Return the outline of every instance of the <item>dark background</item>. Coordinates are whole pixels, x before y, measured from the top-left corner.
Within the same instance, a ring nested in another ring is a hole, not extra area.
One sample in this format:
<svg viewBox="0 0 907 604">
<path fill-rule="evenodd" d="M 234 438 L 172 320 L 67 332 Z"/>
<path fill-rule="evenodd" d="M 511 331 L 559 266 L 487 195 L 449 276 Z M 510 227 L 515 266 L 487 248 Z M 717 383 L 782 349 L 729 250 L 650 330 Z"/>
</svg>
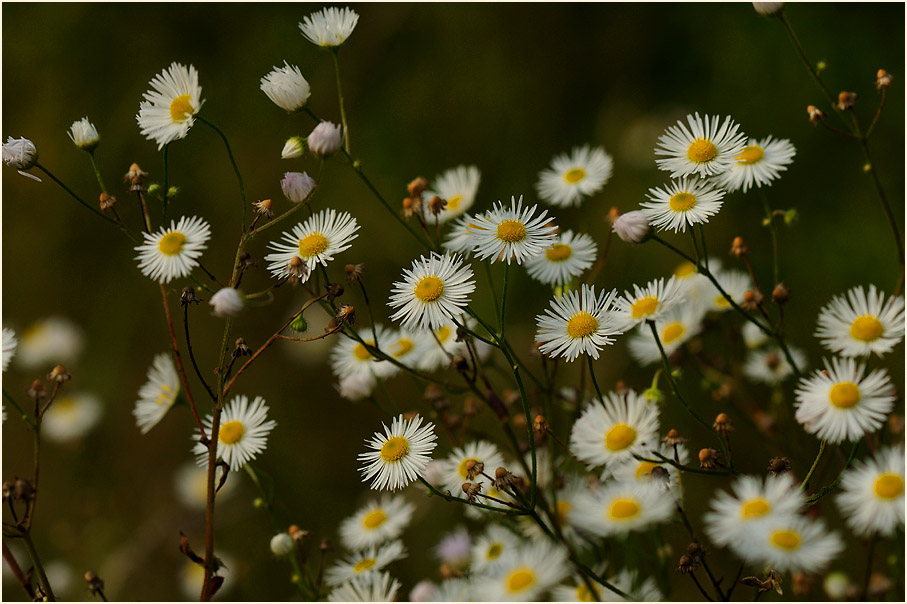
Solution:
<svg viewBox="0 0 907 604">
<path fill-rule="evenodd" d="M 785 314 L 789 341 L 806 350 L 813 369 L 827 353 L 812 335 L 818 310 L 834 296 L 860 283 L 892 291 L 898 276 L 894 244 L 856 143 L 809 124 L 805 107 L 813 103 L 829 111 L 779 22 L 757 15 L 750 4 L 352 4 L 362 18 L 340 53 L 353 152 L 384 196 L 398 204 L 410 179 L 465 163 L 480 166 L 482 177 L 476 211 L 516 194 L 534 202 L 536 177 L 554 155 L 585 143 L 603 146 L 615 159 L 614 175 L 602 191 L 578 209 L 552 211 L 562 225 L 588 232 L 602 245 L 610 206 L 629 211 L 669 178 L 655 169 L 653 149 L 663 129 L 689 113 L 731 115 L 749 136 L 789 138 L 797 149 L 796 161 L 767 192 L 774 208 L 798 208 L 800 223 L 781 232 L 782 274 L 793 293 Z M 203 516 L 174 502 L 171 473 L 188 458 L 193 423 L 187 408 L 177 408 L 144 438 L 135 427 L 131 409 L 152 357 L 169 346 L 157 286 L 138 271 L 130 241 L 74 203 L 49 180 L 36 184 L 3 167 L 3 325 L 19 331 L 51 313 L 70 317 L 88 333 L 85 353 L 71 368 L 74 388 L 95 390 L 105 402 L 104 420 L 87 437 L 67 447 L 46 443 L 35 541 L 46 559 L 65 559 L 78 579 L 64 596 L 83 600 L 80 574 L 90 567 L 103 575 L 112 599 L 179 599 L 177 533 L 183 529 L 202 550 Z M 125 221 L 137 229 L 140 217 L 119 177 L 136 161 L 158 181 L 162 163 L 155 143 L 142 139 L 134 118 L 149 80 L 174 60 L 197 67 L 203 92 L 203 115 L 226 131 L 243 174 L 249 201 L 273 197 L 277 211 L 288 209 L 278 183 L 286 170 L 317 170 L 313 159 L 281 161 L 278 155 L 287 136 L 307 134 L 313 124 L 305 115 L 286 115 L 258 89 L 259 79 L 284 60 L 299 65 L 312 87 L 311 108 L 325 119 L 339 120 L 332 62 L 327 52 L 301 38 L 297 23 L 318 4 L 3 4 L 2 136 L 28 137 L 38 145 L 41 162 L 93 204 L 98 190 L 87 156 L 75 149 L 65 131 L 86 114 L 102 135 L 96 156 Z M 324 363 L 329 344 L 278 344 L 244 376 L 235 392 L 266 397 L 278 425 L 260 462 L 276 481 L 281 521 L 336 540 L 338 523 L 361 505 L 368 488 L 359 481 L 355 456 L 382 418 L 371 405 L 340 400 Z M 896 77 L 871 143 L 876 166 L 903 231 L 904 147 L 904 8 L 902 4 L 835 4 L 790 5 L 787 11 L 811 59 L 828 63 L 823 76 L 830 89 L 858 92 L 856 114 L 867 125 L 876 109 L 875 71 L 884 67 Z M 223 147 L 214 132 L 197 122 L 186 138 L 170 147 L 170 182 L 182 188 L 170 217 L 201 215 L 211 223 L 213 236 L 203 262 L 226 280 L 239 232 L 237 184 Z M 386 319 L 386 291 L 420 251 L 340 160 L 331 160 L 314 206 L 350 210 L 363 225 L 355 244 L 330 269 L 365 260 L 376 313 Z M 273 561 L 267 545 L 273 531 L 264 513 L 252 507 L 255 488 L 244 474 L 237 495 L 217 507 L 217 543 L 236 560 L 230 599 L 266 600 L 294 598 L 285 561 Z M 706 229 L 710 251 L 736 267 L 726 252 L 736 234 L 750 243 L 755 270 L 770 291 L 770 243 L 758 196 L 735 193 Z M 401 596 L 421 577 L 436 577 L 436 563 L 422 552 L 461 521 L 460 509 L 423 501 L 405 540 L 412 556 L 392 569 L 404 584 Z M 655 244 L 633 247 L 615 240 L 597 286 L 623 289 L 670 273 L 677 260 Z M 535 317 L 547 304 L 550 293 L 521 274 L 511 281 L 510 335 L 519 351 L 531 344 Z M 306 298 L 302 290 L 285 288 L 271 307 L 250 309 L 236 323 L 235 333 L 259 344 Z M 653 370 L 636 368 L 620 341 L 597 365 L 603 389 L 622 379 L 639 390 L 648 386 Z M 3 427 L 3 478 L 31 473 L 30 436 L 14 416 Z M 213 366 L 223 324 L 203 307 L 193 313 L 193 338 L 202 366 Z M 745 472 L 761 473 L 774 451 L 756 434 L 741 429 L 738 463 Z M 427 409 L 414 382 L 399 376 L 388 384 L 399 410 Z M 802 476 L 818 444 L 798 429 L 786 452 Z M 246 292 L 271 284 L 261 259 L 273 231 L 248 247 L 262 269 L 243 280 Z M 4 389 L 18 395 L 39 373 L 24 372 L 14 361 L 4 376 Z M 696 518 L 715 483 L 691 479 L 687 494 Z M 903 384 L 903 344 L 883 360 L 896 384 Z M 756 386 L 734 395 L 746 403 L 767 404 L 769 388 Z M 668 402 L 661 428 L 690 422 Z M 685 545 L 681 528 L 668 528 L 673 561 Z M 705 417 L 724 409 L 703 392 L 698 401 Z M 492 307 L 480 275 L 477 308 L 490 316 Z M 672 598 L 694 597 L 677 575 Z M 21 590 L 4 578 L 4 599 L 20 598 Z M 839 524 L 837 509 L 828 503 L 824 515 Z M 687 239 L 667 233 L 666 238 L 686 249 Z M 578 364 L 562 374 L 566 384 L 575 377 Z M 737 318 L 722 317 L 720 326 L 740 325 Z M 482 418 L 490 434 L 498 434 L 490 417 Z M 436 459 L 450 450 L 442 436 Z M 845 554 L 832 568 L 850 568 Z"/>
</svg>

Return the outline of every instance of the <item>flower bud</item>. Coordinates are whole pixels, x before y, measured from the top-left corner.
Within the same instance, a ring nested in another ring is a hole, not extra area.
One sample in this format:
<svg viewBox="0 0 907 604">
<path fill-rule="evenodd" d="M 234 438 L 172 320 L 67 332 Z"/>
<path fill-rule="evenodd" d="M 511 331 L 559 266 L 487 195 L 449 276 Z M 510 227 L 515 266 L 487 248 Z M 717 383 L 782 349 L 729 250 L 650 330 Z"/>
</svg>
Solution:
<svg viewBox="0 0 907 604">
<path fill-rule="evenodd" d="M 310 96 L 310 86 L 297 66 L 291 66 L 286 63 L 283 68 L 276 67 L 265 76 L 261 78 L 260 88 L 267 95 L 269 99 L 281 108 L 289 112 L 297 111 L 305 106 Z"/>
<path fill-rule="evenodd" d="M 643 212 L 638 210 L 622 214 L 613 221 L 612 229 L 618 236 L 623 241 L 636 244 L 645 242 L 651 236 L 651 228 L 648 221 Z"/>
<path fill-rule="evenodd" d="M 753 2 L 753 7 L 758 14 L 766 16 L 775 16 L 781 13 L 784 7 L 785 2 Z"/>
<path fill-rule="evenodd" d="M 281 153 L 281 159 L 292 159 L 302 157 L 305 151 L 305 140 L 297 136 L 289 138 L 286 142 Z"/>
<path fill-rule="evenodd" d="M 304 172 L 287 172 L 281 182 L 281 187 L 283 192 L 287 199 L 294 203 L 302 203 L 307 199 L 316 185 L 315 181 Z"/>
<path fill-rule="evenodd" d="M 275 556 L 284 556 L 290 554 L 294 548 L 294 543 L 289 534 L 281 532 L 273 536 L 270 542 L 270 549 Z"/>
<path fill-rule="evenodd" d="M 243 295 L 237 290 L 231 287 L 226 287 L 221 289 L 212 296 L 208 303 L 214 308 L 214 314 L 219 317 L 224 318 L 236 317 L 242 309 L 244 304 Z"/>
<path fill-rule="evenodd" d="M 309 148 L 316 156 L 323 157 L 329 157 L 338 151 L 341 147 L 343 138 L 341 127 L 329 122 L 323 121 L 312 130 L 307 139 L 307 144 Z"/>
<path fill-rule="evenodd" d="M 95 126 L 85 117 L 80 120 L 73 123 L 68 134 L 75 145 L 82 150 L 89 152 L 93 151 L 99 143 L 99 135 Z"/>
<path fill-rule="evenodd" d="M 14 139 L 10 136 L 7 141 L 2 147 L 2 160 L 9 166 L 19 171 L 28 169 L 34 166 L 38 157 L 37 149 L 33 142 L 25 138 Z"/>
</svg>

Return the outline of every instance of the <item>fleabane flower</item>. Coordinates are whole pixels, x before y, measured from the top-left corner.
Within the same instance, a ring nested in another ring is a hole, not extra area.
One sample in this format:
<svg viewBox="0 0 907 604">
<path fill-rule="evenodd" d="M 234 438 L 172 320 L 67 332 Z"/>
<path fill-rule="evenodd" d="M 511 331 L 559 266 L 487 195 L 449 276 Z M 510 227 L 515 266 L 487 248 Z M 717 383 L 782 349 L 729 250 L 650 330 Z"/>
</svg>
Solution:
<svg viewBox="0 0 907 604">
<path fill-rule="evenodd" d="M 81 327 L 65 317 L 54 316 L 35 322 L 19 334 L 19 339 L 17 364 L 28 369 L 33 369 L 44 364 L 67 363 L 75 361 L 84 347 L 85 334 Z"/>
<path fill-rule="evenodd" d="M 420 363 L 426 352 L 434 347 L 434 342 L 429 332 L 421 331 L 412 331 L 404 328 L 395 331 L 389 337 L 387 344 L 382 347 L 387 350 L 389 355 L 397 361 L 409 367 L 414 367 Z"/>
<path fill-rule="evenodd" d="M 445 480 L 444 487 L 455 497 L 466 498 L 461 488 L 462 484 L 468 482 L 484 482 L 487 488 L 490 481 L 480 474 L 470 477 L 468 465 L 470 461 L 484 464 L 484 473 L 493 476 L 496 469 L 504 465 L 504 460 L 494 444 L 486 441 L 472 441 L 461 447 L 455 448 L 447 458 L 442 461 Z"/>
<path fill-rule="evenodd" d="M 351 241 L 358 237 L 359 226 L 355 218 L 346 212 L 338 213 L 332 209 L 326 209 L 315 214 L 282 235 L 282 241 L 272 241 L 268 247 L 276 252 L 265 256 L 265 260 L 270 262 L 268 268 L 276 278 L 298 277 L 300 282 L 306 282 L 319 264 L 325 266 L 338 254 L 350 248 Z"/>
<path fill-rule="evenodd" d="M 388 306 L 399 309 L 390 317 L 392 321 L 400 321 L 404 328 L 437 330 L 458 315 L 469 302 L 469 296 L 475 289 L 472 270 L 469 265 L 465 265 L 461 257 L 447 253 L 442 255 L 432 252 L 428 258 L 423 256 L 413 261 L 411 270 L 403 269 L 403 281 L 394 282 Z"/>
<path fill-rule="evenodd" d="M 339 585 L 363 574 L 382 570 L 389 564 L 407 556 L 406 549 L 400 541 L 392 541 L 382 545 L 373 545 L 352 555 L 337 563 L 326 571 L 325 578 L 328 585 Z"/>
<path fill-rule="evenodd" d="M 7 142 L 2 145 L 2 158 L 6 165 L 16 170 L 21 175 L 41 183 L 42 182 L 40 178 L 24 171 L 36 165 L 38 157 L 38 152 L 34 143 L 30 140 L 23 137 L 18 139 L 9 136 Z"/>
<path fill-rule="evenodd" d="M 473 238 L 473 251 L 481 261 L 490 257 L 492 264 L 499 259 L 504 260 L 509 264 L 513 261 L 520 264 L 540 254 L 554 242 L 556 229 L 551 218 L 547 218 L 547 209 L 533 219 L 537 206 L 523 208 L 521 195 L 518 201 L 513 196 L 510 208 L 505 208 L 500 200 L 492 210 L 480 215 L 475 215 L 467 227 Z"/>
<path fill-rule="evenodd" d="M 400 583 L 386 572 L 374 572 L 358 576 L 336 588 L 329 594 L 328 601 L 335 602 L 391 602 L 396 601 L 398 592 L 400 588 Z"/>
<path fill-rule="evenodd" d="M 343 143 L 343 134 L 342 127 L 326 121 L 321 121 L 310 133 L 306 140 L 307 145 L 314 155 L 321 158 L 325 158 L 330 156 L 337 152 L 341 147 Z"/>
<path fill-rule="evenodd" d="M 286 172 L 281 182 L 281 188 L 287 199 L 294 203 L 302 203 L 307 199 L 317 184 L 313 179 L 304 172 Z"/>
<path fill-rule="evenodd" d="M 89 121 L 86 116 L 80 120 L 73 122 L 68 133 L 72 141 L 80 149 L 89 152 L 93 151 L 99 143 L 99 135 L 95 126 Z"/>
<path fill-rule="evenodd" d="M 429 371 L 446 368 L 450 365 L 452 358 L 458 355 L 466 356 L 466 342 L 457 340 L 457 325 L 451 321 L 447 321 L 431 333 L 419 332 L 430 343 L 421 352 L 421 357 L 417 363 L 417 368 L 422 370 Z M 467 327 L 475 321 L 467 321 Z"/>
<path fill-rule="evenodd" d="M 659 419 L 657 406 L 649 403 L 643 396 L 629 389 L 625 394 L 610 393 L 602 400 L 594 400 L 584 410 L 580 418 L 575 423 L 570 434 L 570 447 L 578 459 L 586 463 L 590 468 L 609 464 L 631 458 L 634 454 L 645 455 L 647 451 L 658 448 L 658 437 Z"/>
<path fill-rule="evenodd" d="M 341 523 L 339 530 L 342 543 L 346 547 L 353 550 L 360 550 L 399 537 L 410 521 L 415 508 L 413 504 L 407 502 L 403 496 L 382 495 L 381 497 L 368 503 Z"/>
<path fill-rule="evenodd" d="M 103 406 L 100 399 L 94 393 L 82 392 L 75 392 L 57 397 L 45 414 L 42 421 L 42 435 L 48 439 L 57 442 L 68 442 L 79 439 L 97 425 L 103 414 Z"/>
<path fill-rule="evenodd" d="M 600 349 L 615 342 L 613 337 L 622 333 L 616 325 L 611 311 L 617 292 L 602 292 L 596 297 L 594 287 L 582 283 L 580 291 L 572 290 L 551 300 L 551 309 L 545 309 L 545 314 L 536 316 L 537 327 L 536 340 L 541 344 L 539 350 L 550 357 L 564 356 L 569 361 L 573 361 L 582 354 L 586 354 L 598 360 Z"/>
<path fill-rule="evenodd" d="M 579 233 L 575 234 L 569 230 L 558 235 L 549 247 L 541 254 L 527 261 L 526 266 L 528 274 L 533 278 L 547 285 L 556 286 L 568 283 L 594 264 L 597 252 L 595 243 L 589 235 Z"/>
<path fill-rule="evenodd" d="M 335 376 L 341 379 L 356 379 L 365 381 L 359 386 L 364 387 L 369 384 L 374 384 L 376 379 L 388 377 L 397 372 L 398 368 L 386 360 L 380 360 L 374 356 L 363 343 L 353 338 L 342 337 L 338 339 L 329 356 L 331 366 Z M 390 356 L 390 333 L 384 326 L 375 324 L 374 329 L 363 329 L 361 335 L 363 342 L 369 346 L 373 346 Z M 378 340 L 376 345 L 375 334 Z"/>
<path fill-rule="evenodd" d="M 143 274 L 162 283 L 167 283 L 174 279 L 188 276 L 199 263 L 198 259 L 201 255 L 211 234 L 209 224 L 199 217 L 186 218 L 182 217 L 177 224 L 172 221 L 169 230 L 162 227 L 159 232 L 154 234 L 144 233 L 144 243 L 134 248 L 139 254 L 136 259 Z"/>
<path fill-rule="evenodd" d="M 256 397 L 251 404 L 245 395 L 238 395 L 227 404 L 222 413 L 219 429 L 216 435 L 212 432 L 213 417 L 209 414 L 203 422 L 206 433 L 209 437 L 218 439 L 217 456 L 229 465 L 232 471 L 238 471 L 246 463 L 254 459 L 266 449 L 268 436 L 277 424 L 274 420 L 267 420 L 268 408 L 263 397 Z M 193 450 L 199 467 L 208 464 L 208 448 L 198 441 Z M 192 437 L 197 441 L 200 437 L 200 433 Z"/>
<path fill-rule="evenodd" d="M 647 195 L 651 201 L 641 203 L 642 211 L 652 226 L 661 230 L 685 231 L 688 225 L 708 223 L 709 218 L 717 214 L 721 207 L 724 194 L 722 190 L 715 188 L 711 182 L 694 176 L 689 176 L 672 182 L 664 188 L 652 188 Z"/>
<path fill-rule="evenodd" d="M 622 602 L 626 600 L 595 582 L 590 582 L 594 590 L 594 597 L 586 585 L 581 579 L 577 578 L 572 586 L 562 585 L 557 587 L 552 590 L 553 601 L 564 602 Z M 651 602 L 662 601 L 663 597 L 651 576 L 639 581 L 635 572 L 624 569 L 618 575 L 609 577 L 607 582 L 631 596 L 631 601 L 642 602 Z"/>
<path fill-rule="evenodd" d="M 703 314 L 701 307 L 696 304 L 685 304 L 674 307 L 668 311 L 659 319 L 655 323 L 657 333 L 665 354 L 669 356 L 701 331 Z M 636 333 L 632 335 L 628 341 L 629 350 L 634 359 L 643 364 L 660 363 L 662 359 L 660 350 L 650 329 L 646 324 L 638 327 Z"/>
<path fill-rule="evenodd" d="M 472 221 L 472 216 L 464 215 L 453 220 L 451 224 L 445 240 L 442 245 L 445 250 L 456 253 L 462 253 L 464 258 L 468 258 L 472 251 L 474 243 L 473 234 L 470 229 Z"/>
<path fill-rule="evenodd" d="M 11 359 L 12 359 L 16 352 L 18 342 L 15 333 L 12 329 L 2 328 L 2 371 L 5 372 Z"/>
<path fill-rule="evenodd" d="M 443 223 L 464 213 L 472 207 L 481 178 L 481 173 L 477 167 L 461 165 L 455 168 L 450 169 L 437 176 L 431 182 L 431 188 L 423 194 L 423 199 L 430 200 L 435 195 L 447 201 L 446 205 L 437 217 L 439 223 Z"/>
<path fill-rule="evenodd" d="M 612 172 L 613 164 L 612 158 L 600 147 L 585 146 L 575 147 L 571 152 L 558 155 L 553 159 L 550 167 L 539 174 L 539 179 L 536 186 L 540 199 L 552 205 L 560 207 L 579 206 L 584 199 L 598 191 L 606 184 Z"/>
<path fill-rule="evenodd" d="M 348 8 L 340 9 L 333 7 L 328 7 L 306 16 L 299 25 L 302 35 L 314 44 L 327 48 L 340 46 L 350 35 L 358 24 L 359 14 Z"/>
<path fill-rule="evenodd" d="M 583 527 L 585 531 L 603 537 L 621 536 L 633 531 L 641 530 L 653 524 L 666 521 L 674 512 L 674 499 L 665 495 L 664 490 L 651 484 L 613 482 L 607 485 L 586 493 L 576 499 L 574 516 L 576 524 Z"/>
<path fill-rule="evenodd" d="M 793 369 L 781 349 L 776 346 L 770 346 L 763 350 L 752 350 L 747 353 L 743 368 L 744 373 L 751 381 L 762 382 L 773 386 L 780 384 L 794 373 Z M 794 346 L 787 346 L 791 356 L 798 368 L 806 366 L 807 360 L 804 352 Z"/>
<path fill-rule="evenodd" d="M 831 363 L 824 361 L 826 372 L 816 371 L 812 377 L 801 379 L 796 392 L 796 420 L 801 423 L 806 431 L 832 443 L 859 440 L 865 435 L 874 433 L 881 428 L 894 406 L 895 400 L 893 386 L 885 369 L 878 369 L 863 377 L 863 368 L 852 358 L 834 358 Z"/>
<path fill-rule="evenodd" d="M 142 94 L 145 100 L 141 102 L 139 112 L 136 117 L 142 135 L 158 143 L 159 151 L 167 144 L 185 137 L 194 123 L 194 117 L 204 102 L 201 98 L 202 90 L 198 83 L 198 74 L 194 66 L 187 66 L 174 62 L 170 67 L 154 77 L 150 83 L 152 89 Z"/>
<path fill-rule="evenodd" d="M 723 173 L 735 162 L 735 158 L 743 151 L 746 139 L 743 133 L 738 133 L 738 127 L 728 115 L 719 127 L 719 117 L 706 115 L 703 119 L 698 113 L 694 115 L 687 115 L 687 126 L 680 121 L 674 126 L 667 128 L 665 134 L 659 138 L 659 143 L 655 150 L 655 155 L 668 157 L 655 160 L 659 169 L 670 171 L 673 178 L 696 174 L 703 178 Z"/>
<path fill-rule="evenodd" d="M 483 601 L 533 601 L 538 599 L 540 595 L 556 585 L 568 575 L 567 552 L 562 546 L 546 541 L 540 541 L 533 543 L 527 543 L 503 556 L 499 564 L 482 578 L 476 581 L 473 596 Z"/>
<path fill-rule="evenodd" d="M 371 480 L 370 488 L 392 491 L 403 488 L 424 474 L 426 466 L 431 459 L 430 453 L 437 446 L 433 423 L 429 422 L 423 425 L 423 418 L 417 415 L 411 419 L 404 419 L 403 414 L 393 419 L 390 428 L 383 424 L 384 434 L 376 432 L 371 440 L 365 440 L 370 451 L 358 455 L 358 460 L 364 463 L 360 470 L 364 482 Z"/>
<path fill-rule="evenodd" d="M 742 271 L 720 268 L 712 271 L 713 276 L 717 280 L 721 287 L 736 304 L 741 305 L 744 301 L 744 294 L 753 287 L 752 282 L 748 274 Z M 708 278 L 703 276 L 706 293 L 705 302 L 708 311 L 721 312 L 734 308 L 723 294 Z"/>
<path fill-rule="evenodd" d="M 870 285 L 868 295 L 862 286 L 851 289 L 843 296 L 836 296 L 820 312 L 818 319 L 818 326 L 815 334 L 826 348 L 842 356 L 851 357 L 865 356 L 873 353 L 880 356 L 891 351 L 904 337 L 905 307 L 904 297 L 891 297 L 886 300 L 883 292 L 878 291 L 874 285 Z"/>
<path fill-rule="evenodd" d="M 805 517 L 789 516 L 752 529 L 754 534 L 738 544 L 738 554 L 745 558 L 774 568 L 782 572 L 790 572 L 819 573 L 842 551 L 844 544 L 838 534 L 829 530 L 822 520 L 811 520 Z"/>
<path fill-rule="evenodd" d="M 621 214 L 614 221 L 612 225 L 612 231 L 617 234 L 620 239 L 628 243 L 637 244 L 645 242 L 651 235 L 651 226 L 644 212 L 640 210 L 635 210 Z"/>
<path fill-rule="evenodd" d="M 209 303 L 212 307 L 215 315 L 222 318 L 228 318 L 237 316 L 242 310 L 244 305 L 244 295 L 238 290 L 231 287 L 224 287 L 219 290 L 210 298 Z"/>
<path fill-rule="evenodd" d="M 736 479 L 731 486 L 732 494 L 722 490 L 710 501 L 710 510 L 704 517 L 704 524 L 706 532 L 713 543 L 722 547 L 739 543 L 750 535 L 753 527 L 780 519 L 785 520 L 796 516 L 805 510 L 805 500 L 797 485 L 786 474 L 775 477 L 771 476 L 764 478 L 753 476 L 742 476 Z M 745 550 L 747 546 L 741 546 L 738 550 Z"/>
<path fill-rule="evenodd" d="M 261 78 L 260 88 L 276 105 L 288 112 L 293 112 L 305 107 L 310 96 L 310 86 L 297 66 L 291 66 L 285 62 L 284 67 L 276 67 L 265 76 Z"/>
<path fill-rule="evenodd" d="M 735 156 L 735 160 L 726 172 L 717 177 L 719 186 L 730 192 L 742 189 L 745 194 L 750 187 L 770 186 L 772 181 L 780 177 L 780 172 L 785 171 L 796 153 L 794 146 L 786 139 L 774 139 L 770 136 L 760 140 L 750 138 L 742 151 Z"/>
<path fill-rule="evenodd" d="M 671 308 L 685 299 L 685 283 L 672 275 L 666 283 L 663 278 L 651 281 L 643 288 L 633 284 L 634 294 L 626 290 L 624 296 L 616 298 L 614 314 L 616 323 L 625 332 L 632 327 L 646 321 L 657 321 Z"/>
<path fill-rule="evenodd" d="M 857 461 L 853 467 L 844 473 L 840 486 L 841 493 L 837 496 L 837 503 L 843 514 L 848 525 L 856 533 L 863 536 L 869 536 L 876 532 L 886 537 L 892 535 L 898 527 L 903 528 L 905 520 L 905 462 L 904 451 L 900 448 L 886 448 L 879 451 L 870 459 Z"/>
<path fill-rule="evenodd" d="M 489 524 L 485 532 L 477 537 L 471 548 L 471 568 L 473 572 L 482 573 L 497 567 L 500 563 L 504 554 L 509 554 L 518 548 L 520 543 L 520 538 L 508 529 L 497 524 Z"/>
<path fill-rule="evenodd" d="M 159 423 L 176 401 L 180 390 L 180 379 L 172 357 L 169 353 L 162 353 L 155 356 L 152 364 L 147 373 L 147 381 L 140 389 L 138 393 L 139 400 L 135 404 L 133 414 L 136 419 L 136 423 L 142 434 L 148 433 L 153 427 Z"/>
</svg>

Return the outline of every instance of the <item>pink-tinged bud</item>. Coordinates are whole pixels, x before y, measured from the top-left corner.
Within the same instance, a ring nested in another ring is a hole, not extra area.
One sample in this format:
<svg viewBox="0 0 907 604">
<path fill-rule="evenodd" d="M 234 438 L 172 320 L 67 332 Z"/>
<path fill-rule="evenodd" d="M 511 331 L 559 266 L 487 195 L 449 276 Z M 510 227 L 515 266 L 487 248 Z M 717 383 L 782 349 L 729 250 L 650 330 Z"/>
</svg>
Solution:
<svg viewBox="0 0 907 604">
<path fill-rule="evenodd" d="M 305 201 L 309 196 L 316 185 L 315 181 L 305 173 L 293 172 L 287 172 L 281 182 L 281 187 L 284 194 L 289 200 L 295 203 L 300 203 Z"/>
<path fill-rule="evenodd" d="M 613 231 L 624 241 L 630 243 L 641 243 L 646 241 L 650 236 L 651 232 L 651 228 L 647 219 L 642 211 L 632 211 L 620 215 L 613 223 Z"/>
<path fill-rule="evenodd" d="M 230 287 L 226 287 L 221 289 L 213 295 L 209 301 L 214 310 L 214 314 L 222 318 L 236 317 L 243 308 L 244 302 L 242 294 L 236 289 Z"/>
<path fill-rule="evenodd" d="M 342 134 L 341 127 L 329 122 L 323 121 L 314 128 L 307 139 L 307 145 L 314 155 L 321 157 L 328 157 L 334 154 L 341 148 L 342 142 Z"/>
</svg>

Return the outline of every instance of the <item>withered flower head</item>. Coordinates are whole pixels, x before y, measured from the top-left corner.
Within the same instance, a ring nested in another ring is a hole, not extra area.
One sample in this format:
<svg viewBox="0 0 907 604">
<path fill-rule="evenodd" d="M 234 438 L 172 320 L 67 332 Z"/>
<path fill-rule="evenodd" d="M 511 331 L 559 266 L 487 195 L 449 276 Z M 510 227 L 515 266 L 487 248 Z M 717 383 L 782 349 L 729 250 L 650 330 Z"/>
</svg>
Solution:
<svg viewBox="0 0 907 604">
<path fill-rule="evenodd" d="M 346 280 L 348 284 L 351 284 L 362 279 L 364 271 L 365 263 L 359 263 L 357 264 L 348 264 L 345 266 Z"/>
<path fill-rule="evenodd" d="M 706 469 L 711 469 L 716 467 L 720 464 L 718 460 L 718 452 L 714 449 L 708 448 L 704 448 L 699 451 L 698 456 L 701 468 Z"/>
<path fill-rule="evenodd" d="M 47 379 L 58 383 L 62 383 L 71 380 L 71 376 L 66 370 L 64 366 L 57 364 L 48 375 Z"/>
<path fill-rule="evenodd" d="M 722 434 L 726 434 L 734 430 L 733 424 L 730 419 L 726 413 L 719 413 L 716 417 L 713 424 L 713 429 Z"/>
</svg>

